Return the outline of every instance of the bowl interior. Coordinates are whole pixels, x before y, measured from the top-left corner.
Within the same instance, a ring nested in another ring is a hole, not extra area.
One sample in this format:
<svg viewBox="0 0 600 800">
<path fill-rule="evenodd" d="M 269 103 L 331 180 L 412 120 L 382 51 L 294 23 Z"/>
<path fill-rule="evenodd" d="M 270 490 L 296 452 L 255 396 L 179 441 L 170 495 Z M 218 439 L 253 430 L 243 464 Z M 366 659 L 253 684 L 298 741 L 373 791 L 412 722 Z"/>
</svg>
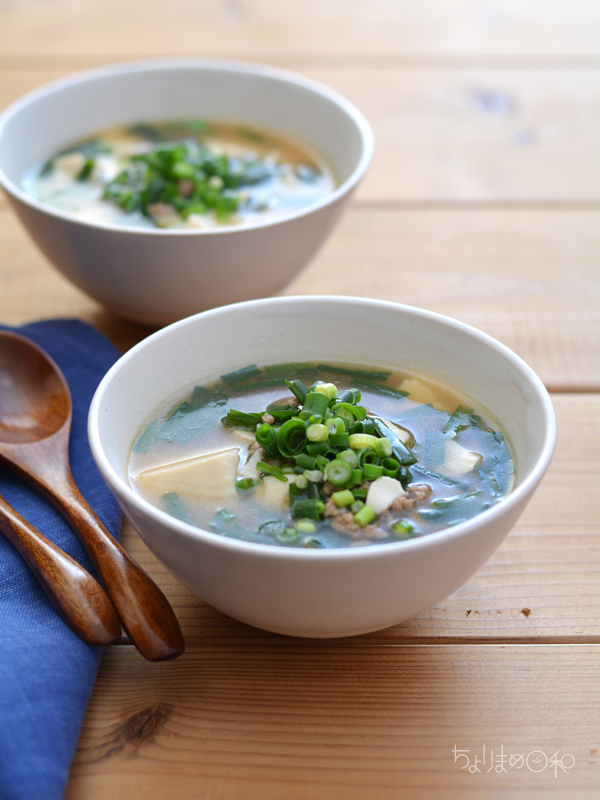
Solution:
<svg viewBox="0 0 600 800">
<path fill-rule="evenodd" d="M 360 112 L 336 93 L 291 73 L 232 62 L 158 63 L 144 62 L 84 73 L 45 87 L 25 97 L 5 113 L 0 129 L 0 172 L 17 186 L 25 171 L 48 158 L 64 147 L 107 127 L 173 118 L 198 117 L 259 127 L 302 141 L 321 153 L 333 170 L 340 185 L 348 180 L 363 160 L 368 161 L 371 147 L 370 129 Z"/>
<path fill-rule="evenodd" d="M 158 405 L 181 398 L 194 384 L 214 380 L 220 375 L 251 364 L 266 365 L 291 361 L 321 360 L 394 367 L 422 375 L 428 375 L 459 390 L 490 415 L 504 431 L 514 451 L 518 487 L 551 449 L 553 410 L 546 392 L 538 378 L 516 355 L 491 338 L 467 326 L 432 313 L 388 303 L 348 298 L 290 298 L 250 301 L 209 311 L 174 324 L 150 337 L 124 356 L 105 378 L 92 405 L 90 428 L 93 437 L 97 425 L 97 442 L 113 478 L 125 489 L 128 457 L 133 444 L 144 425 L 150 422 Z"/>
</svg>

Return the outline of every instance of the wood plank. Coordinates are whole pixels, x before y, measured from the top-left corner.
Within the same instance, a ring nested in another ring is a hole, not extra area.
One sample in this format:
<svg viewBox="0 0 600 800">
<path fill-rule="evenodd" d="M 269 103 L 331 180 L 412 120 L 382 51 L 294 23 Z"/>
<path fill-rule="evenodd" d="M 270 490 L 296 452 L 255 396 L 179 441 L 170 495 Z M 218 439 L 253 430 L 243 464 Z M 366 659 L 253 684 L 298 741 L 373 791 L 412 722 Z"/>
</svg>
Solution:
<svg viewBox="0 0 600 800">
<path fill-rule="evenodd" d="M 287 294 L 344 294 L 384 299 L 433 310 L 480 328 L 507 345 L 527 361 L 549 387 L 575 388 L 599 387 L 600 375 L 600 284 L 598 266 L 600 247 L 600 215 L 592 211 L 544 210 L 412 210 L 355 209 L 348 213 L 322 252 L 286 289 Z"/>
<path fill-rule="evenodd" d="M 221 800 L 363 800 L 376 797 L 381 800 L 454 800 L 508 797 L 535 800 L 566 797 L 587 800 L 597 797 L 599 731 L 598 646 L 395 646 L 387 648 L 299 648 L 289 647 L 191 648 L 178 661 L 150 665 L 129 648 L 109 648 L 105 654 L 75 756 L 66 800 L 131 797 Z M 461 749 L 479 773 L 469 771 L 466 761 L 452 751 Z"/>
<path fill-rule="evenodd" d="M 167 8 L 158 0 L 130 0 L 126 4 L 113 0 L 89 0 L 83 4 L 74 0 L 55 0 L 51 4 L 12 1 L 0 6 L 0 51 L 6 56 L 35 58 L 89 56 L 201 55 L 258 56 L 265 59 L 282 53 L 313 59 L 323 54 L 378 57 L 381 53 L 398 56 L 544 57 L 598 56 L 597 45 L 600 28 L 600 16 L 594 0 L 547 0 L 542 4 L 533 0 L 492 0 L 483 4 L 477 0 L 455 0 L 451 5 L 429 0 L 416 3 L 391 3 L 386 0 L 355 0 L 350 5 L 343 0 L 305 0 L 303 4 L 281 3 L 276 0 L 192 0 L 173 0 Z"/>
<path fill-rule="evenodd" d="M 453 203 L 559 203 L 600 204 L 600 140 L 596 133 L 600 127 L 600 70 L 498 70 L 302 69 L 304 74 L 334 88 L 358 105 L 372 124 L 376 145 L 374 160 L 356 196 L 357 202 L 370 204 Z M 5 106 L 27 91 L 69 71 L 65 70 L 30 70 L 0 71 L 0 108 Z"/>
<path fill-rule="evenodd" d="M 347 213 L 322 252 L 286 289 L 287 294 L 344 294 L 387 299 L 421 307 L 451 316 L 477 327 L 504 342 L 525 359 L 548 385 L 559 390 L 600 387 L 599 273 L 600 231 L 597 212 L 560 210 L 382 210 L 354 208 Z M 119 320 L 79 292 L 47 265 L 10 210 L 0 211 L 0 248 L 4 254 L 0 315 L 5 324 L 17 324 L 40 317 L 71 315 L 83 318 L 111 336 L 119 347 L 128 348 L 152 330 Z"/>
<path fill-rule="evenodd" d="M 555 395 L 553 399 L 557 412 L 560 435 L 554 459 L 543 482 L 517 525 L 491 559 L 458 591 L 434 607 L 412 619 L 386 630 L 344 641 L 349 646 L 404 641 L 534 641 L 600 641 L 600 584 L 598 580 L 600 565 L 600 451 L 600 395 Z M 134 557 L 157 581 L 169 598 L 180 621 L 188 645 L 242 642 L 247 640 L 286 647 L 290 639 L 254 629 L 231 619 L 213 609 L 178 583 L 154 557 L 130 525 L 125 524 L 123 538 L 124 544 Z M 314 642 L 306 640 L 305 644 L 315 646 Z"/>
</svg>

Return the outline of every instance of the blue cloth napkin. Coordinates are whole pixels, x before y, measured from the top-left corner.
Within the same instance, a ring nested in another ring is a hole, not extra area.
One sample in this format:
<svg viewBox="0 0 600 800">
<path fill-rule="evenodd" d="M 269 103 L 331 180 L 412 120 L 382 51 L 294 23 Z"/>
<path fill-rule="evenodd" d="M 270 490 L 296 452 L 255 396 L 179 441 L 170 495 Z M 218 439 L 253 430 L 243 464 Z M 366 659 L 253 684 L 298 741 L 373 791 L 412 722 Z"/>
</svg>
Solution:
<svg viewBox="0 0 600 800">
<path fill-rule="evenodd" d="M 63 797 L 83 718 L 95 678 L 102 649 L 84 644 L 65 624 L 14 547 L 0 534 L 0 800 L 58 800 Z M 101 478 L 89 450 L 86 427 L 89 405 L 98 383 L 120 354 L 111 343 L 91 327 L 77 320 L 49 320 L 29 324 L 14 330 L 30 338 L 47 351 L 62 369 L 71 391 L 73 402 L 73 417 L 70 447 L 72 471 L 79 489 L 111 533 L 119 536 L 121 514 L 118 505 Z M 86 553 L 65 521 L 24 482 L 0 464 L 0 494 L 36 527 L 96 576 Z"/>
</svg>

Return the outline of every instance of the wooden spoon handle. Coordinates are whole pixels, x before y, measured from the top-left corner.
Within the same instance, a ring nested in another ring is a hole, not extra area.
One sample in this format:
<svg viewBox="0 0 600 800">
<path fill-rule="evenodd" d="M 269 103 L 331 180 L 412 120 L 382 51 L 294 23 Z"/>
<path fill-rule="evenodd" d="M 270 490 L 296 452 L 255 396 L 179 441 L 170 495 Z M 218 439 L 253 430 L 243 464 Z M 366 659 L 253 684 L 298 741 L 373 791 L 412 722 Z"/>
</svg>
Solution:
<svg viewBox="0 0 600 800">
<path fill-rule="evenodd" d="M 159 588 L 106 529 L 80 493 L 72 479 L 68 490 L 53 498 L 62 505 L 60 509 L 79 537 L 96 567 L 128 635 L 143 656 L 151 662 L 175 658 L 184 651 L 184 640 L 178 621 L 168 601 Z"/>
<path fill-rule="evenodd" d="M 0 495 L 0 529 L 18 550 L 33 572 L 65 623 L 85 642 L 92 645 L 107 645 L 120 640 L 121 627 L 113 605 L 101 587 L 83 567 L 42 534 L 22 516 Z"/>
</svg>

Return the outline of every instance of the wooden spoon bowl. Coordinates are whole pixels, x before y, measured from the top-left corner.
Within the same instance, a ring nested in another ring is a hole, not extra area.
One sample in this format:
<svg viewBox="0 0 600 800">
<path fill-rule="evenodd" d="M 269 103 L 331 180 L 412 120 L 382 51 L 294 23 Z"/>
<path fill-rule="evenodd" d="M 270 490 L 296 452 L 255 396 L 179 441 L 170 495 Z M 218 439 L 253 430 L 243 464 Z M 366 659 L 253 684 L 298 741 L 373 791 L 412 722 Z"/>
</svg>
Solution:
<svg viewBox="0 0 600 800">
<path fill-rule="evenodd" d="M 0 459 L 33 485 L 66 519 L 88 552 L 130 638 L 141 653 L 149 660 L 162 660 L 176 657 L 184 651 L 183 636 L 172 608 L 158 587 L 110 534 L 82 496 L 72 476 L 69 460 L 69 446 L 72 406 L 69 388 L 58 366 L 43 350 L 26 338 L 13 332 L 0 331 Z"/>
</svg>

